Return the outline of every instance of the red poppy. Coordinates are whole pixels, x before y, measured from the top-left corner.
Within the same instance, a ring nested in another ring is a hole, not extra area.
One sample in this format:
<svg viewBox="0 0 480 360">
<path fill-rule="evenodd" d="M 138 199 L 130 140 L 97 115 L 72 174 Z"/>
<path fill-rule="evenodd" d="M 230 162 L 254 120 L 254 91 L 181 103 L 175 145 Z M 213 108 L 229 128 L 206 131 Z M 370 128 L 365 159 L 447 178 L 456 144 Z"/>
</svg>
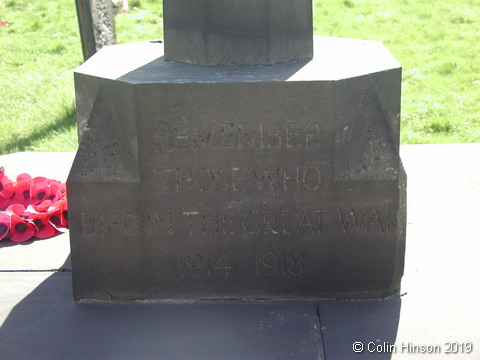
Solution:
<svg viewBox="0 0 480 360">
<path fill-rule="evenodd" d="M 56 230 L 49 221 L 50 213 L 36 213 L 29 216 L 33 221 L 33 222 L 37 228 L 33 235 L 37 238 L 45 239 L 53 236 L 56 234 Z"/>
<path fill-rule="evenodd" d="M 13 190 L 13 194 L 10 198 L 9 200 L 9 204 L 23 204 L 25 200 L 24 192 L 28 192 L 29 194 L 29 190 L 27 190 L 27 188 L 29 189 L 29 185 L 28 183 L 24 183 L 18 184 L 18 183 L 14 185 Z"/>
<path fill-rule="evenodd" d="M 10 237 L 11 241 L 19 243 L 26 241 L 33 237 L 34 234 L 37 229 L 35 225 L 32 223 L 15 214 L 12 214 L 10 220 Z"/>
<path fill-rule="evenodd" d="M 0 212 L 0 240 L 1 240 L 6 237 L 10 229 L 10 217 L 9 215 L 2 212 Z"/>
<path fill-rule="evenodd" d="M 59 186 L 59 190 L 60 194 L 59 195 L 58 200 L 62 200 L 66 198 L 67 195 L 66 190 L 66 184 L 64 183 L 60 183 Z"/>
<path fill-rule="evenodd" d="M 49 181 L 47 178 L 43 177 L 36 177 L 32 179 L 32 183 L 46 182 L 50 182 Z"/>
<path fill-rule="evenodd" d="M 37 205 L 30 204 L 27 208 L 27 212 L 28 211 L 32 213 L 36 213 L 47 212 L 49 209 L 52 203 L 52 201 L 50 200 L 46 200 Z"/>
<path fill-rule="evenodd" d="M 0 171 L 0 194 L 4 196 L 5 197 L 9 197 L 12 195 L 13 191 L 13 187 L 14 183 L 6 176 L 2 173 Z"/>
<path fill-rule="evenodd" d="M 51 187 L 49 199 L 50 200 L 52 204 L 57 202 L 58 201 L 63 199 L 64 198 L 64 194 L 61 193 L 60 190 L 53 192 L 53 190 Z"/>
<path fill-rule="evenodd" d="M 21 217 L 27 217 L 29 213 L 27 213 L 25 207 L 21 204 L 13 204 L 9 206 L 8 206 L 6 210 L 5 211 L 6 214 L 10 215 L 14 214 Z"/>
<path fill-rule="evenodd" d="M 44 181 L 40 182 L 33 183 L 30 189 L 30 203 L 35 204 L 35 205 L 40 203 L 44 200 L 47 199 L 50 195 L 50 191 L 48 183 Z"/>
<path fill-rule="evenodd" d="M 54 207 L 55 205 L 55 210 L 51 212 L 50 213 L 49 221 L 56 229 L 60 231 L 64 231 L 65 228 L 68 228 L 68 205 L 66 199 L 58 202 L 53 205 Z"/>
<path fill-rule="evenodd" d="M 49 188 L 49 193 L 48 200 L 52 200 L 50 201 L 55 202 L 61 197 L 61 193 L 60 188 L 61 190 L 61 184 L 58 182 L 54 180 L 50 180 L 48 184 Z"/>
<path fill-rule="evenodd" d="M 30 181 L 20 181 L 22 182 L 17 182 L 16 186 L 23 196 L 23 200 L 19 200 L 22 198 L 19 194 L 16 194 L 17 198 L 15 202 L 11 201 L 11 205 L 13 203 L 18 203 L 23 204 L 26 208 L 30 203 L 31 183 Z"/>
<path fill-rule="evenodd" d="M 0 208 L 4 208 L 8 206 L 10 197 L 14 194 L 13 193 L 14 183 L 10 180 L 1 172 L 0 173 Z"/>
<path fill-rule="evenodd" d="M 19 183 L 25 181 L 30 182 L 28 181 L 32 180 L 32 178 L 29 174 L 25 173 L 21 173 L 23 174 L 18 175 L 16 179 L 16 182 Z"/>
<path fill-rule="evenodd" d="M 4 209 L 5 208 L 9 205 L 10 202 L 10 198 L 6 197 L 4 197 L 0 192 L 0 209 Z"/>
</svg>

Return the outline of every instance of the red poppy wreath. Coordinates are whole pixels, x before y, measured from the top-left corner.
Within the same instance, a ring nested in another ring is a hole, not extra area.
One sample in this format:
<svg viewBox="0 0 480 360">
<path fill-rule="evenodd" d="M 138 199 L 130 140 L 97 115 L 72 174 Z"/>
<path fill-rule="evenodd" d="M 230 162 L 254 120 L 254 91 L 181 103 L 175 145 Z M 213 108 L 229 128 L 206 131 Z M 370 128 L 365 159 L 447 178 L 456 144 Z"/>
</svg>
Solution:
<svg viewBox="0 0 480 360">
<path fill-rule="evenodd" d="M 5 174 L 4 168 L 0 166 L 0 240 L 9 238 L 11 241 L 19 243 L 34 238 L 43 239 L 51 237 L 68 228 L 68 209 L 65 183 L 43 177 L 33 177 L 28 174 L 21 174 L 17 176 L 16 181 L 9 179 Z"/>
</svg>

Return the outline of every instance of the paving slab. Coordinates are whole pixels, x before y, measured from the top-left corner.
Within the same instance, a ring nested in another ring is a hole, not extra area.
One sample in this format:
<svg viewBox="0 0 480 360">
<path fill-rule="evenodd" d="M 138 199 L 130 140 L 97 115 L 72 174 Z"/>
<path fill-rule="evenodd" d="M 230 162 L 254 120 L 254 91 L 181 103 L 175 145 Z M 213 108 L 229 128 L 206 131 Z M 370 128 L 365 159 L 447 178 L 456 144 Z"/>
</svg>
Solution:
<svg viewBox="0 0 480 360">
<path fill-rule="evenodd" d="M 369 351 L 369 349 L 376 349 L 378 345 L 389 344 L 395 344 L 401 306 L 401 299 L 397 295 L 388 299 L 380 301 L 327 301 L 318 303 L 324 349 L 325 359 L 332 360 L 357 359 L 383 359 L 387 360 L 391 358 L 391 353 L 387 351 Z"/>
<path fill-rule="evenodd" d="M 195 359 L 243 360 L 268 359 L 302 359 L 315 360 L 322 359 L 322 348 L 316 304 L 304 303 L 276 304 L 272 303 L 156 304 L 73 304 L 70 273 L 56 273 L 52 275 L 24 273 L 0 273 L 0 281 L 10 283 L 10 287 L 1 291 L 2 310 L 0 314 L 5 319 L 0 330 L 0 359 L 5 360 L 33 359 L 40 360 L 67 359 L 71 360 L 100 359 L 104 360 L 131 359 L 164 359 L 172 360 Z M 17 294 L 29 292 L 23 299 Z M 12 307 L 7 315 L 4 307 Z M 36 288 L 32 289 L 32 284 L 40 282 Z"/>
<path fill-rule="evenodd" d="M 402 280 L 402 302 L 396 342 L 397 353 L 393 353 L 392 359 L 423 359 L 431 357 L 437 359 L 480 359 L 480 311 L 477 304 L 480 293 L 480 266 L 478 260 L 480 253 L 480 245 L 477 228 L 480 199 L 480 168 L 478 160 L 480 153 L 480 143 L 467 144 L 417 145 L 401 146 L 401 156 L 408 175 L 408 217 L 405 274 Z M 468 343 L 473 343 L 473 352 L 457 351 L 451 347 Z M 437 346 L 431 353 L 422 353 L 421 348 L 415 348 L 414 345 Z M 449 354 L 449 346 L 453 352 Z"/>
<path fill-rule="evenodd" d="M 48 239 L 42 239 L 30 240 L 23 243 L 15 243 L 8 241 L 0 241 L 0 272 L 9 271 L 44 271 L 66 269 L 71 269 L 70 263 L 66 264 L 63 261 L 70 252 L 69 236 L 67 232 Z"/>
<path fill-rule="evenodd" d="M 480 199 L 480 167 L 478 159 L 480 152 L 480 143 L 473 143 L 469 144 L 446 144 L 424 145 L 409 145 L 401 146 L 400 153 L 407 175 L 407 202 L 407 210 L 408 223 L 428 223 L 443 226 L 465 225 L 476 217 L 476 207 Z M 467 226 L 463 226 L 467 231 L 472 229 Z"/>
</svg>

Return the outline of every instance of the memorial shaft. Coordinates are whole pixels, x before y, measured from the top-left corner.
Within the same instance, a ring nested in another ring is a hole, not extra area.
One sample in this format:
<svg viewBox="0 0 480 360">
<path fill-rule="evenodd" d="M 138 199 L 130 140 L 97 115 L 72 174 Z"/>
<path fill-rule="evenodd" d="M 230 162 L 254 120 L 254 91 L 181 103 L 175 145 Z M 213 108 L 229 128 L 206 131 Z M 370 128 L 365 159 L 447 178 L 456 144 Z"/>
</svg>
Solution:
<svg viewBox="0 0 480 360">
<path fill-rule="evenodd" d="M 235 1 L 215 0 L 164 0 L 164 9 L 165 60 L 208 66 L 224 66 L 269 65 L 313 58 L 312 5 L 311 0 L 239 0 Z"/>
</svg>

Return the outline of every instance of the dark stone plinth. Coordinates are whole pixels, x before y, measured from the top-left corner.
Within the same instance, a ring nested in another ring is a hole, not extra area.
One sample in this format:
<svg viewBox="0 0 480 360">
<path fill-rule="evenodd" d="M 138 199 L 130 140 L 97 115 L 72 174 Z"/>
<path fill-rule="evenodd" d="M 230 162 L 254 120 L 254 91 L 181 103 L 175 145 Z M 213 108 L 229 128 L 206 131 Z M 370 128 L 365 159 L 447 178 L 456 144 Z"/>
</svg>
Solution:
<svg viewBox="0 0 480 360">
<path fill-rule="evenodd" d="M 289 62 L 313 57 L 312 22 L 312 0 L 237 0 L 233 1 L 215 0 L 164 0 L 163 6 L 164 16 L 165 60 L 208 66 L 265 65 Z"/>
<path fill-rule="evenodd" d="M 163 61 L 161 43 L 139 43 L 104 48 L 75 72 L 80 138 L 80 146 L 68 180 L 69 212 L 74 294 L 75 300 L 127 301 L 132 300 L 223 300 L 227 299 L 304 300 L 331 298 L 359 299 L 385 297 L 398 290 L 403 272 L 405 236 L 405 176 L 398 152 L 399 130 L 401 67 L 380 42 L 318 37 L 315 45 L 323 55 L 312 60 L 271 66 L 213 68 L 192 66 Z"/>
</svg>

